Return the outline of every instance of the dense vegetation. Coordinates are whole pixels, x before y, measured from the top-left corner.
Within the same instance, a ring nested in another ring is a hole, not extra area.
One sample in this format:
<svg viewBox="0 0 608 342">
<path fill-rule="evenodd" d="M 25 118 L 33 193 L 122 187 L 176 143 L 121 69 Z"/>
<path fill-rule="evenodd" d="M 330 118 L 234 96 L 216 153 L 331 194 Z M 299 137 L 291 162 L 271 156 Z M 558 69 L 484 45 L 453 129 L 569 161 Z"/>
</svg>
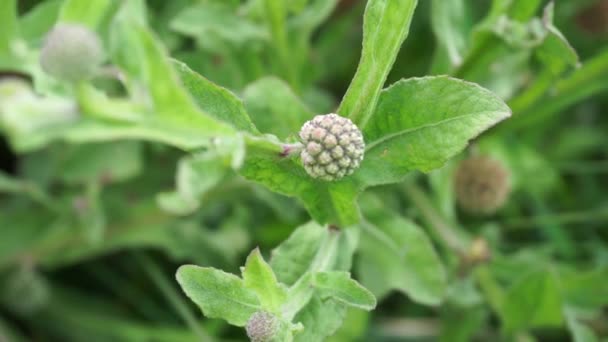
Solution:
<svg viewBox="0 0 608 342">
<path fill-rule="evenodd" d="M 608 341 L 608 121 L 608 2 L 604 0 L 342 0 L 0 0 L 0 341 L 420 341 Z"/>
</svg>

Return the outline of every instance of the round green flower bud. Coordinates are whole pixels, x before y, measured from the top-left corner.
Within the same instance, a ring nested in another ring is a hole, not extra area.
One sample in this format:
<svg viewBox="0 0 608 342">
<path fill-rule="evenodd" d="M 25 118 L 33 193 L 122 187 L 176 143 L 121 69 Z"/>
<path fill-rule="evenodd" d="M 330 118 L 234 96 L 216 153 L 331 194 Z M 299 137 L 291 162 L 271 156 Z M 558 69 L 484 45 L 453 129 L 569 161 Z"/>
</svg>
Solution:
<svg viewBox="0 0 608 342">
<path fill-rule="evenodd" d="M 248 321 L 246 327 L 246 331 L 248 336 L 252 342 L 270 342 L 274 338 L 278 331 L 279 327 L 279 320 L 272 314 L 268 312 L 264 311 L 258 311 L 253 314 Z"/>
<path fill-rule="evenodd" d="M 103 51 L 101 42 L 96 33 L 84 26 L 76 24 L 57 24 L 48 34 L 45 40 L 40 56 L 40 62 L 43 70 L 48 74 L 60 80 L 71 82 L 78 82 L 92 77 L 95 73 L 103 61 Z"/>
<path fill-rule="evenodd" d="M 461 162 L 456 171 L 455 178 L 455 189 L 458 203 L 461 208 L 466 211 L 473 214 L 492 214 L 502 207 L 507 201 L 510 190 L 510 173 L 501 162 L 492 158 L 485 156 L 473 156 Z"/>
<path fill-rule="evenodd" d="M 305 170 L 311 177 L 328 181 L 338 180 L 353 173 L 360 165 L 363 159 L 365 146 L 362 133 L 352 121 L 336 114 L 327 114 L 325 115 L 318 115 L 303 125 L 299 133 L 303 146 L 301 157 Z"/>
</svg>

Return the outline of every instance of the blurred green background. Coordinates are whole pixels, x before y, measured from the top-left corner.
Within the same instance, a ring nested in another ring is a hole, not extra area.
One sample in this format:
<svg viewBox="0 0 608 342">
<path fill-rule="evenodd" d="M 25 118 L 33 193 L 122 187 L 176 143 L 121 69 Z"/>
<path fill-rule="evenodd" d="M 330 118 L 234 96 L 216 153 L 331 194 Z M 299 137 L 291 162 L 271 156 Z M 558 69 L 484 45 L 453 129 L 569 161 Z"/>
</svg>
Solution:
<svg viewBox="0 0 608 342">
<path fill-rule="evenodd" d="M 508 338 L 520 341 L 608 341 L 608 80 L 608 0 L 556 0 L 553 22 L 579 56 L 573 63 L 561 47 L 548 56 L 535 35 L 537 27 L 551 19 L 543 11 L 546 1 L 420 0 L 410 32 L 386 84 L 405 78 L 445 73 L 480 84 L 501 96 L 512 107 L 514 116 L 481 136 L 464 155 L 429 175 L 412 175 L 405 191 L 381 187 L 372 191 L 386 206 L 417 221 L 433 235 L 436 216 L 457 233 L 481 239 L 483 255 L 469 264 L 435 239 L 439 251 L 448 268 L 450 285 L 444 305 L 433 307 L 419 305 L 397 290 L 385 294 L 372 314 L 352 310 L 333 341 L 498 341 L 505 324 L 516 326 L 519 333 Z M 310 217 L 296 201 L 274 194 L 202 159 L 189 159 L 187 153 L 161 144 L 137 141 L 73 144 L 57 141 L 36 144 L 35 137 L 15 137 L 5 122 L 0 128 L 0 341 L 245 341 L 245 333 L 218 320 L 203 319 L 198 309 L 185 298 L 174 280 L 175 269 L 184 262 L 212 266 L 237 274 L 248 252 L 256 246 L 268 252 Z M 321 1 L 289 0 L 289 24 L 296 28 L 289 38 L 289 61 L 298 67 L 286 68 L 269 51 L 266 28 L 259 1 L 217 0 L 150 0 L 146 2 L 149 24 L 175 58 L 244 99 L 248 111 L 263 113 L 272 109 L 276 99 L 294 97 L 307 112 L 322 113 L 334 111 L 353 77 L 360 56 L 364 0 Z M 502 162 L 511 173 L 512 191 L 505 206 L 490 216 L 470 215 L 457 207 L 453 187 L 454 170 L 467 154 L 486 154 Z M 62 0 L 19 0 L 18 6 L 27 46 L 37 50 L 55 20 Z M 305 12 L 328 14 L 308 32 L 298 31 L 297 19 Z M 0 80 L 12 78 L 32 79 L 17 68 L 0 67 Z M 115 81 L 97 80 L 97 85 L 111 93 L 125 92 Z M 258 80 L 274 74 L 291 87 L 276 86 L 277 78 Z M 106 41 L 111 21 L 107 17 L 101 30 Z M 189 199 L 179 186 L 197 190 Z M 19 141 L 33 144 L 36 148 L 19 148 Z M 203 170 L 205 177 L 196 178 L 197 170 Z M 500 9 L 498 3 L 517 4 Z"/>
</svg>

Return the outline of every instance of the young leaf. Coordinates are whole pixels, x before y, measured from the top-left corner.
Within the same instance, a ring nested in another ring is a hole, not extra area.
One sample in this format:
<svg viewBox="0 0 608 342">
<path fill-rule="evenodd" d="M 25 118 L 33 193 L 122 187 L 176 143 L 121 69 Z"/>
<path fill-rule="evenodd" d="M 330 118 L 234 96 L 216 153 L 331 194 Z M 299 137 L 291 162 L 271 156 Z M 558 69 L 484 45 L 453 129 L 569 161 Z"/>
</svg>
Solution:
<svg viewBox="0 0 608 342">
<path fill-rule="evenodd" d="M 192 265 L 184 265 L 179 268 L 176 275 L 177 280 L 188 297 L 199 306 L 205 315 L 210 318 L 221 318 L 233 325 L 240 326 L 245 326 L 248 320 L 253 313 L 260 310 L 260 303 L 254 292 L 246 287 L 243 281 L 236 276 L 216 269 L 200 267 Z"/>
<path fill-rule="evenodd" d="M 333 299 L 322 300 L 318 295 L 314 295 L 307 304 L 297 315 L 294 319 L 295 322 L 299 322 L 303 324 L 305 328 L 299 333 L 295 335 L 294 342 L 323 341 L 329 336 L 333 335 L 336 330 L 341 326 L 346 314 L 346 305 Z"/>
<path fill-rule="evenodd" d="M 189 92 L 200 109 L 219 120 L 231 125 L 236 129 L 255 134 L 259 133 L 246 112 L 242 101 L 235 95 L 228 90 L 217 85 L 211 82 L 191 69 L 185 64 L 174 60 L 172 64 L 179 75 L 184 86 Z"/>
<path fill-rule="evenodd" d="M 365 157 L 360 169 L 354 175 L 366 186 L 399 182 L 408 171 L 416 170 L 427 172 L 443 165 L 447 160 L 463 150 L 469 141 L 496 123 L 510 116 L 510 108 L 497 96 L 475 84 L 443 76 L 402 80 L 383 91 L 377 107 L 364 130 L 366 145 Z"/>
<path fill-rule="evenodd" d="M 366 310 L 373 310 L 376 305 L 376 300 L 372 293 L 351 278 L 349 272 L 333 271 L 331 272 L 318 272 L 313 274 L 312 284 L 319 292 L 322 298 L 331 297 L 350 306 Z"/>
<path fill-rule="evenodd" d="M 271 267 L 264 260 L 258 248 L 255 248 L 250 254 L 247 259 L 243 273 L 243 278 L 245 286 L 256 293 L 263 308 L 276 313 L 287 298 L 287 292 L 284 286 L 278 282 L 276 277 Z"/>
<path fill-rule="evenodd" d="M 362 130 L 374 111 L 382 88 L 395 60 L 401 45 L 407 36 L 417 0 L 370 0 L 367 4 L 364 17 L 364 31 L 362 55 L 357 71 L 342 102 L 338 111 L 343 116 L 350 117 Z"/>
<path fill-rule="evenodd" d="M 538 57 L 553 74 L 557 76 L 563 72 L 568 66 L 575 67 L 579 65 L 579 56 L 562 33 L 553 25 L 554 7 L 554 3 L 550 2 L 544 10 L 542 21 L 545 36 L 543 41 L 537 49 L 536 53 Z"/>
<path fill-rule="evenodd" d="M 290 237 L 273 250 L 270 264 L 281 283 L 291 286 L 300 278 L 310 271 L 333 270 L 350 270 L 352 256 L 356 247 L 358 235 L 356 229 L 350 229 L 337 231 L 326 228 L 313 221 L 297 228 Z"/>
<path fill-rule="evenodd" d="M 270 264 L 279 281 L 290 286 L 294 284 L 308 269 L 308 264 L 315 256 L 323 239 L 328 234 L 327 230 L 315 222 L 312 221 L 295 229 L 288 239 L 282 242 L 278 247 L 273 250 L 271 255 Z"/>
</svg>

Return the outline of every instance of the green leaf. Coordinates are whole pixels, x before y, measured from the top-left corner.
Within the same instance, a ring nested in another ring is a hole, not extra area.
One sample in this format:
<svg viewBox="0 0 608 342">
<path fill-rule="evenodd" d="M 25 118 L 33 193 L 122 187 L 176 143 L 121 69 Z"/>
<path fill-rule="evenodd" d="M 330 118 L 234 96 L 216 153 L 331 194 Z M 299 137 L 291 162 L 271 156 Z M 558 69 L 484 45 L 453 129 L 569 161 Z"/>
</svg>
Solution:
<svg viewBox="0 0 608 342">
<path fill-rule="evenodd" d="M 542 23 L 545 31 L 545 36 L 543 41 L 536 51 L 537 56 L 554 75 L 559 75 L 568 67 L 578 67 L 580 62 L 578 55 L 563 34 L 554 26 L 553 21 L 554 3 L 550 2 L 544 10 L 544 14 L 542 19 Z"/>
<path fill-rule="evenodd" d="M 245 18 L 234 13 L 231 7 L 221 3 L 213 2 L 205 2 L 186 8 L 177 15 L 170 23 L 170 27 L 176 32 L 196 38 L 197 40 L 204 41 L 214 37 L 218 37 L 222 40 L 239 45 L 245 44 L 252 41 L 268 40 L 268 35 L 265 28 Z"/>
<path fill-rule="evenodd" d="M 51 30 L 57 19 L 63 3 L 63 0 L 52 0 L 48 1 L 42 2 L 37 5 L 20 18 L 20 30 L 23 38 L 30 43 L 39 43 L 47 32 Z"/>
<path fill-rule="evenodd" d="M 598 338 L 595 333 L 593 329 L 579 321 L 576 314 L 568 312 L 567 317 L 567 325 L 573 339 L 573 342 L 597 342 Z"/>
<path fill-rule="evenodd" d="M 335 182 L 327 182 L 315 180 L 308 175 L 300 164 L 299 159 L 284 156 L 284 145 L 267 139 L 246 137 L 247 151 L 244 166 L 239 172 L 248 179 L 261 184 L 273 191 L 289 196 L 298 198 L 317 222 L 333 224 L 344 227 L 357 223 L 359 219 L 359 212 L 355 200 L 359 190 L 351 177 Z"/>
<path fill-rule="evenodd" d="M 362 130 L 374 112 L 382 88 L 395 60 L 401 45 L 407 36 L 414 11 L 418 0 L 370 0 L 367 4 L 364 17 L 363 33 L 363 48 L 360 62 L 356 73 L 339 108 L 338 113 L 353 120 Z"/>
<path fill-rule="evenodd" d="M 164 125 L 178 127 L 190 130 L 202 137 L 210 138 L 235 133 L 229 125 L 218 121 L 209 114 L 200 110 L 183 86 L 172 66 L 167 53 L 160 42 L 153 36 L 152 32 L 140 23 L 134 22 L 123 11 L 123 15 L 115 24 L 119 39 L 125 39 L 114 55 L 133 54 L 139 58 L 138 76 L 145 85 L 151 96 L 157 119 Z M 123 52 L 119 49 L 129 49 Z M 130 68 L 134 65 L 125 65 Z"/>
<path fill-rule="evenodd" d="M 59 17 L 59 22 L 78 23 L 85 25 L 94 30 L 100 25 L 112 5 L 113 0 L 93 0 L 89 1 L 73 0 L 66 0 L 63 5 Z"/>
<path fill-rule="evenodd" d="M 438 59 L 445 58 L 448 64 L 444 67 L 439 67 L 436 60 L 433 70 L 434 74 L 440 73 L 445 73 L 460 65 L 463 61 L 467 46 L 467 39 L 471 29 L 469 14 L 469 6 L 465 0 L 433 0 L 431 5 L 432 7 L 431 18 L 432 28 L 437 39 L 438 49 L 435 57 Z"/>
<path fill-rule="evenodd" d="M 246 287 L 252 290 L 256 293 L 263 308 L 271 312 L 277 313 L 281 306 L 287 299 L 287 292 L 284 286 L 278 282 L 276 277 L 271 267 L 264 260 L 258 248 L 255 248 L 250 254 L 247 259 L 242 276 Z"/>
<path fill-rule="evenodd" d="M 374 309 L 377 303 L 374 295 L 361 285 L 352 279 L 349 272 L 332 271 L 334 272 L 320 272 L 314 273 L 312 282 L 314 287 L 320 292 L 322 298 L 330 297 L 346 304 L 350 306 L 370 311 Z"/>
<path fill-rule="evenodd" d="M 280 282 L 289 286 L 293 285 L 308 272 L 324 270 L 339 270 L 343 271 L 351 269 L 351 260 L 358 241 L 357 229 L 350 229 L 338 231 L 321 226 L 317 222 L 312 221 L 299 227 L 284 241 L 272 251 L 270 264 Z"/>
<path fill-rule="evenodd" d="M 184 265 L 179 268 L 176 275 L 177 280 L 188 297 L 198 305 L 206 316 L 210 318 L 221 318 L 233 325 L 240 326 L 245 326 L 251 315 L 260 309 L 260 303 L 254 292 L 246 287 L 241 279 L 235 275 L 211 268 L 207 268 L 190 265 Z"/>
<path fill-rule="evenodd" d="M 9 55 L 11 54 L 12 46 L 13 41 L 17 38 L 18 31 L 17 2 L 16 0 L 3 0 L 0 4 L 0 61 L 4 54 Z"/>
<path fill-rule="evenodd" d="M 114 182 L 124 181 L 137 175 L 143 170 L 142 147 L 140 143 L 136 142 L 110 142 L 98 144 L 83 144 L 69 147 L 65 150 L 62 162 L 60 166 L 60 178 L 65 182 L 69 184 L 83 184 L 91 181 Z"/>
<path fill-rule="evenodd" d="M 308 120 L 312 118 L 313 114 L 301 101 L 294 93 L 288 84 L 277 78 L 273 77 L 267 77 L 258 80 L 246 87 L 243 93 L 243 99 L 248 112 L 251 116 L 252 120 L 262 133 L 273 134 L 281 139 L 292 138 L 296 136 L 304 123 Z"/>
<path fill-rule="evenodd" d="M 354 176 L 367 186 L 400 182 L 408 171 L 417 170 L 427 172 L 440 167 L 450 158 L 462 151 L 470 140 L 498 122 L 510 116 L 510 111 L 506 104 L 497 96 L 475 84 L 443 76 L 402 80 L 382 92 L 378 106 L 363 132 L 366 143 L 366 153 L 361 167 Z"/>
<path fill-rule="evenodd" d="M 259 133 L 246 112 L 242 101 L 230 91 L 211 82 L 191 69 L 186 64 L 174 60 L 173 65 L 178 73 L 185 88 L 190 94 L 200 109 L 217 119 L 222 121 L 231 125 L 236 129 L 255 134 Z"/>
<path fill-rule="evenodd" d="M 276 248 L 272 251 L 270 264 L 279 281 L 287 285 L 292 285 L 308 270 L 310 261 L 314 258 L 319 248 L 322 241 L 327 234 L 327 230 L 315 222 L 312 221 L 295 229 L 291 235 Z"/>
<path fill-rule="evenodd" d="M 552 270 L 538 270 L 524 276 L 510 288 L 505 299 L 502 314 L 506 330 L 513 332 L 535 327 L 544 327 L 561 326 L 564 320 L 562 312 L 563 304 L 557 277 Z"/>
<path fill-rule="evenodd" d="M 608 267 L 604 266 L 595 270 L 585 271 L 578 269 L 573 269 L 566 272 L 560 272 L 560 285 L 562 289 L 565 301 L 570 305 L 587 308 L 598 309 L 604 306 L 608 305 L 608 289 L 605 285 L 608 275 Z"/>
<path fill-rule="evenodd" d="M 375 217 L 370 217 L 371 223 L 362 223 L 362 235 L 359 250 L 357 267 L 361 282 L 379 298 L 385 296 L 390 290 L 395 289 L 407 294 L 413 301 L 428 305 L 438 305 L 444 297 L 447 289 L 447 273 L 431 242 L 423 230 L 412 222 L 386 210 L 380 210 Z"/>
<path fill-rule="evenodd" d="M 323 341 L 329 336 L 333 335 L 336 330 L 341 326 L 346 314 L 346 305 L 333 299 L 321 300 L 318 295 L 314 295 L 307 304 L 297 315 L 294 319 L 294 321 L 302 323 L 304 327 L 303 331 L 295 335 L 294 342 Z"/>
<path fill-rule="evenodd" d="M 176 184 L 176 191 L 172 192 L 165 192 L 158 195 L 157 199 L 161 207 L 166 211 L 180 215 L 191 214 L 199 208 L 201 199 L 204 198 L 205 194 L 219 184 L 226 176 L 230 168 L 229 160 L 226 160 L 226 156 L 213 150 L 203 153 L 186 157 L 180 160 L 177 167 Z"/>
</svg>

